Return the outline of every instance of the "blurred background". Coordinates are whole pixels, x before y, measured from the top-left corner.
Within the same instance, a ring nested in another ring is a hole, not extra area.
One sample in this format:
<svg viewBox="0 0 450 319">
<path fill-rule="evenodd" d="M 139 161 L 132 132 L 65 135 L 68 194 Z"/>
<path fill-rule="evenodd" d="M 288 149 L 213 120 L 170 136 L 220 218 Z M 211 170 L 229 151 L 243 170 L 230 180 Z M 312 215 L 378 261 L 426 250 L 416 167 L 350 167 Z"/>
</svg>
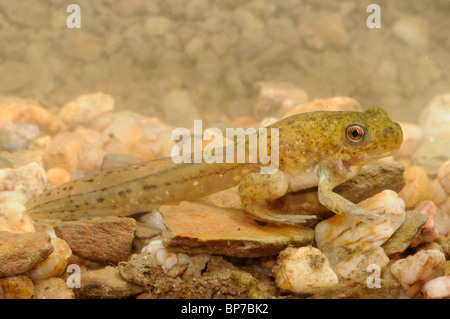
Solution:
<svg viewBox="0 0 450 319">
<path fill-rule="evenodd" d="M 357 99 L 364 109 L 370 106 L 383 106 L 394 119 L 416 123 L 422 110 L 434 96 L 448 92 L 450 85 L 449 63 L 450 41 L 450 0 L 436 0 L 429 2 L 415 0 L 377 1 L 381 11 L 381 28 L 368 29 L 366 21 L 370 14 L 365 10 L 373 1 L 349 0 L 340 1 L 318 0 L 105 0 L 88 1 L 31 0 L 0 0 L 0 95 L 34 99 L 46 107 L 57 108 L 80 95 L 102 91 L 114 98 L 116 110 L 124 109 L 158 117 L 171 124 L 185 124 L 195 118 L 202 118 L 210 123 L 223 122 L 254 113 L 254 97 L 259 81 L 288 82 L 306 92 L 308 99 L 348 96 Z M 81 29 L 70 29 L 65 25 L 69 14 L 65 11 L 70 3 L 76 3 L 81 8 Z M 261 118 L 268 114 L 256 114 Z"/>
</svg>

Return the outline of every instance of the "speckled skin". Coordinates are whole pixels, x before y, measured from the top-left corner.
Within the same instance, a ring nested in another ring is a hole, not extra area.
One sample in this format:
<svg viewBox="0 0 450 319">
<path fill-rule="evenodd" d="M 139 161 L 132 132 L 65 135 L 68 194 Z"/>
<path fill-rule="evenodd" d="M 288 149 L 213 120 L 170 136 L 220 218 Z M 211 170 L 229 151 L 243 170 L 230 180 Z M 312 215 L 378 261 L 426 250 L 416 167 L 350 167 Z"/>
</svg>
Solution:
<svg viewBox="0 0 450 319">
<path fill-rule="evenodd" d="M 315 216 L 277 214 L 267 209 L 264 201 L 279 198 L 287 192 L 318 186 L 319 201 L 334 213 L 373 218 L 379 217 L 363 210 L 332 191 L 334 187 L 355 176 L 366 163 L 393 154 L 400 146 L 403 140 L 402 131 L 399 125 L 390 120 L 386 112 L 379 108 L 370 108 L 364 112 L 332 112 L 322 111 L 299 114 L 282 120 L 268 127 L 279 129 L 279 170 L 272 174 L 260 174 L 260 164 L 238 163 L 190 163 L 176 164 L 169 158 L 139 164 L 100 173 L 56 187 L 31 200 L 26 210 L 34 217 L 41 218 L 75 219 L 86 217 L 113 215 L 124 216 L 156 208 L 163 204 L 170 204 L 185 200 L 199 198 L 239 184 L 239 192 L 244 209 L 262 220 L 283 223 L 300 223 Z M 353 142 L 348 139 L 347 128 L 359 126 L 365 133 L 361 141 Z"/>
</svg>

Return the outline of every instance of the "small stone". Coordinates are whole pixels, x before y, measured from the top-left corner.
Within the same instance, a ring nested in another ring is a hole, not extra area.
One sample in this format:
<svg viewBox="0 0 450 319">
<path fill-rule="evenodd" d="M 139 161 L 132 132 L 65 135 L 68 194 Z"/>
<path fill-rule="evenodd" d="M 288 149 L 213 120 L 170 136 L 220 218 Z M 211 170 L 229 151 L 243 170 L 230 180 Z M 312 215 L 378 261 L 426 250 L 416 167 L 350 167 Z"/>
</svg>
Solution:
<svg viewBox="0 0 450 319">
<path fill-rule="evenodd" d="M 436 208 L 435 204 L 431 201 L 422 201 L 417 207 L 416 205 L 416 210 L 420 212 L 427 217 L 427 221 L 422 227 L 411 243 L 410 247 L 416 247 L 421 244 L 434 241 L 437 236 L 435 220 L 436 218 Z"/>
<path fill-rule="evenodd" d="M 71 173 L 65 169 L 63 168 L 57 167 L 53 167 L 48 170 L 47 171 L 47 179 L 49 184 L 55 186 L 56 186 L 69 182 L 71 179 Z"/>
<path fill-rule="evenodd" d="M 67 103 L 62 107 L 59 113 L 59 118 L 63 120 L 70 128 L 76 128 L 79 126 L 89 126 L 91 122 L 96 120 L 99 117 L 105 114 L 110 113 L 114 110 L 114 101 L 113 97 L 107 94 L 99 92 L 94 94 L 82 95 L 78 97 L 74 100 Z"/>
<path fill-rule="evenodd" d="M 72 254 L 72 252 L 68 244 L 64 240 L 57 238 L 52 238 L 51 242 L 54 248 L 54 249 L 50 256 L 27 272 L 28 276 L 35 281 L 40 280 L 44 280 L 53 277 L 58 277 L 62 276 L 65 272 L 70 258 Z"/>
<path fill-rule="evenodd" d="M 21 233 L 12 233 L 4 231 L 0 231 L 0 277 L 6 277 L 24 273 L 26 272 L 45 259 L 52 253 L 53 249 L 48 234 L 39 232 Z"/>
<path fill-rule="evenodd" d="M 391 272 L 400 282 L 407 296 L 412 298 L 416 297 L 419 292 L 422 283 L 443 275 L 445 270 L 445 257 L 443 253 L 437 250 L 423 250 L 406 258 L 396 261 L 391 267 Z"/>
<path fill-rule="evenodd" d="M 27 149 L 31 141 L 39 136 L 40 130 L 38 126 L 29 124 L 18 124 L 10 122 L 6 122 L 1 128 L 0 133 L 1 141 L 0 139 L 2 149 L 4 150 L 13 152 L 22 149 Z"/>
<path fill-rule="evenodd" d="M 146 161 L 170 156 L 174 141 L 170 140 L 171 135 L 166 127 L 156 121 L 152 121 L 132 114 L 126 114 L 122 113 L 118 115 L 115 113 L 110 122 L 104 129 L 102 133 L 102 138 L 105 142 L 103 148 L 106 153 L 120 153 L 132 156 L 142 161 Z"/>
<path fill-rule="evenodd" d="M 405 208 L 412 208 L 421 201 L 426 193 L 428 186 L 429 180 L 426 171 L 422 167 L 418 166 L 410 166 L 405 170 L 404 175 L 406 182 L 405 187 L 399 192 L 399 196 L 405 201 Z"/>
<path fill-rule="evenodd" d="M 0 290 L 3 290 L 5 296 L 4 299 L 31 299 L 35 288 L 33 283 L 31 279 L 26 276 L 19 275 L 17 276 L 13 276 L 5 278 L 0 278 Z M 0 292 L 0 300 L 2 298 Z"/>
<path fill-rule="evenodd" d="M 44 169 L 40 166 L 35 163 L 31 163 L 24 166 L 14 169 L 8 168 L 0 170 L 0 191 L 21 191 L 25 195 L 28 200 L 42 193 L 45 187 L 47 181 L 47 177 Z"/>
<path fill-rule="evenodd" d="M 63 122 L 43 107 L 31 101 L 14 98 L 4 98 L 0 97 L 0 127 L 2 127 L 8 122 L 20 124 L 34 124 L 38 126 L 42 132 L 53 135 L 60 131 L 64 126 Z"/>
<path fill-rule="evenodd" d="M 356 252 L 348 256 L 333 267 L 334 271 L 342 278 L 351 280 L 355 281 L 367 278 L 373 271 L 369 266 L 378 266 L 380 270 L 386 266 L 390 262 L 382 247 L 376 247 Z"/>
<path fill-rule="evenodd" d="M 170 206 L 161 206 L 160 210 L 164 223 L 167 228 L 163 233 L 163 243 L 166 248 L 178 252 L 195 255 L 208 254 L 217 254 L 242 257 L 257 257 L 274 255 L 289 245 L 300 246 L 312 244 L 314 236 L 313 229 L 301 226 L 273 225 L 269 223 L 264 225 L 258 224 L 250 214 L 241 209 L 226 209 L 202 203 L 182 202 L 178 205 Z"/>
<path fill-rule="evenodd" d="M 403 222 L 405 218 L 404 202 L 396 193 L 390 190 L 386 190 L 358 204 L 358 206 L 370 212 L 390 218 L 388 219 L 382 219 L 366 220 L 363 222 L 358 218 L 350 216 L 340 215 L 336 215 L 317 224 L 315 228 L 315 236 L 317 247 L 320 249 L 330 243 L 353 250 L 361 250 L 380 246 L 389 239 L 393 233 L 397 230 Z"/>
<path fill-rule="evenodd" d="M 55 167 L 59 167 L 65 169 L 70 172 L 77 171 L 79 162 L 78 154 L 81 153 L 87 144 L 86 140 L 81 134 L 77 134 L 72 132 L 64 131 L 65 132 L 58 133 L 52 140 L 46 148 L 44 157 L 45 167 L 50 168 Z"/>
<path fill-rule="evenodd" d="M 154 265 L 161 266 L 165 273 L 169 273 L 173 267 L 183 265 L 187 266 L 182 274 L 182 278 L 186 280 L 192 279 L 200 276 L 210 258 L 210 255 L 189 255 L 174 252 L 164 247 L 160 239 L 155 239 L 142 249 L 142 254 L 144 254 L 147 260 Z"/>
<path fill-rule="evenodd" d="M 279 254 L 277 264 L 272 271 L 274 273 L 276 285 L 280 288 L 297 293 L 312 294 L 326 290 L 338 284 L 338 277 L 330 267 L 326 257 L 319 249 L 310 246 L 297 248 L 288 247 Z"/>
<path fill-rule="evenodd" d="M 317 111 L 355 111 L 362 112 L 363 110 L 358 101 L 352 98 L 341 96 L 337 96 L 332 98 L 324 99 L 315 99 L 309 102 L 295 106 L 288 112 L 282 115 L 281 119 L 294 115 L 301 113 Z"/>
<path fill-rule="evenodd" d="M 404 222 L 402 224 L 388 240 L 382 246 L 388 256 L 404 252 L 410 245 L 414 238 L 426 222 L 428 217 L 418 211 L 413 210 L 411 211 L 407 211 Z"/>
<path fill-rule="evenodd" d="M 71 289 L 68 288 L 67 283 L 63 279 L 59 278 L 49 278 L 51 279 L 40 280 L 36 281 L 34 287 L 34 293 L 31 299 L 74 299 L 75 296 Z"/>
<path fill-rule="evenodd" d="M 0 231 L 6 231 L 16 233 L 31 232 L 35 231 L 33 220 L 25 211 L 25 204 L 27 200 L 26 196 L 20 191 L 15 191 L 13 192 L 0 192 Z"/>
<path fill-rule="evenodd" d="M 450 296 L 450 276 L 443 276 L 431 280 L 427 282 L 422 286 L 421 291 L 425 299 L 440 299 L 449 298 Z"/>
<path fill-rule="evenodd" d="M 129 282 L 125 281 L 121 276 L 118 268 L 109 266 L 102 269 L 87 271 L 81 274 L 80 282 L 82 287 L 74 289 L 74 292 L 88 298 L 111 299 L 124 298 L 139 294 L 145 290 L 145 288 Z"/>
<path fill-rule="evenodd" d="M 89 220 L 69 221 L 63 221 L 54 226 L 56 236 L 63 239 L 68 243 L 74 254 L 87 259 L 98 262 L 111 263 L 117 263 L 127 259 L 131 249 L 136 227 L 136 223 L 134 219 L 130 218 L 109 217 L 107 218 L 94 218 Z"/>
</svg>

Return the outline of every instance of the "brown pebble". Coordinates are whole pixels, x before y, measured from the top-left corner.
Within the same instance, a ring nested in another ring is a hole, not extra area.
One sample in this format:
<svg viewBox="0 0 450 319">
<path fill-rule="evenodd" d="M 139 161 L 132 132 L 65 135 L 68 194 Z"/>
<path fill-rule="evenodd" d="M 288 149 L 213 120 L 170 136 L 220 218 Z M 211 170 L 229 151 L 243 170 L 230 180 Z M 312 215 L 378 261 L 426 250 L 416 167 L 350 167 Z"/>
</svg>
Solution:
<svg viewBox="0 0 450 319">
<path fill-rule="evenodd" d="M 0 231 L 0 277 L 8 277 L 26 272 L 45 259 L 52 253 L 53 249 L 48 233 L 37 232 L 17 233 L 12 233 L 5 231 Z"/>
<path fill-rule="evenodd" d="M 133 240 L 136 228 L 136 221 L 131 218 L 107 217 L 109 218 L 95 218 L 90 220 L 68 221 L 61 222 L 54 226 L 57 237 L 64 239 L 70 246 L 74 254 L 92 261 L 108 263 L 117 263 L 121 261 L 126 260 L 131 250 Z"/>
</svg>

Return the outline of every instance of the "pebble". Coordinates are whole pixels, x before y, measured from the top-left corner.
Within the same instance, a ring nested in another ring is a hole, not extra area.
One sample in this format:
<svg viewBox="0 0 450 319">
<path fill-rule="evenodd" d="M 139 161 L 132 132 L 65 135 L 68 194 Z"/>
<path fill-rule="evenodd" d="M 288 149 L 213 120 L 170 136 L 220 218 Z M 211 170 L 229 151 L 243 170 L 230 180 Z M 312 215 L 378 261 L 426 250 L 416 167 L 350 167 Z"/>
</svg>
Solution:
<svg viewBox="0 0 450 319">
<path fill-rule="evenodd" d="M 57 186 L 68 182 L 71 180 L 71 173 L 67 170 L 63 168 L 57 167 L 53 167 L 47 170 L 47 180 L 49 184 L 53 186 Z"/>
<path fill-rule="evenodd" d="M 424 196 L 427 192 L 429 181 L 426 171 L 420 166 L 409 166 L 405 171 L 403 175 L 406 180 L 405 187 L 399 192 L 399 196 L 405 201 L 406 208 L 412 208 L 416 206 L 419 202 L 425 199 Z"/>
<path fill-rule="evenodd" d="M 113 117 L 108 125 L 104 129 L 102 133 L 102 140 L 104 140 L 103 150 L 107 153 L 120 153 L 129 155 L 134 157 L 141 161 L 146 161 L 159 158 L 169 157 L 174 143 L 171 139 L 171 135 L 165 127 L 154 121 L 150 121 L 131 114 L 124 113 L 119 116 Z M 194 124 L 192 119 L 190 125 Z"/>
<path fill-rule="evenodd" d="M 25 273 L 44 260 L 52 253 L 53 249 L 48 234 L 39 232 L 16 233 L 12 233 L 5 231 L 0 231 L 0 277 L 7 277 Z"/>
<path fill-rule="evenodd" d="M 28 201 L 24 194 L 20 191 L 15 191 L 13 192 L 0 192 L 0 231 L 6 231 L 15 233 L 34 232 L 35 230 L 33 220 L 25 211 L 25 203 Z"/>
<path fill-rule="evenodd" d="M 44 189 L 47 182 L 47 178 L 45 170 L 42 167 L 35 163 L 31 163 L 14 169 L 8 168 L 4 169 L 0 169 L 0 192 L 9 191 L 21 191 L 25 195 L 28 200 L 42 193 Z"/>
<path fill-rule="evenodd" d="M 404 291 L 409 298 L 413 298 L 418 295 L 420 288 L 423 283 L 435 278 L 443 275 L 445 270 L 445 257 L 443 253 L 437 250 L 421 250 L 421 251 L 404 259 L 401 259 L 392 264 L 391 269 L 392 274 L 400 281 Z"/>
<path fill-rule="evenodd" d="M 377 247 L 375 248 L 371 248 L 361 251 L 356 252 L 348 256 L 337 264 L 333 266 L 334 271 L 341 277 L 349 280 L 356 281 L 360 279 L 366 279 L 371 273 L 372 275 L 373 270 L 370 270 L 369 266 L 378 266 L 380 270 L 386 266 L 389 262 L 389 258 L 381 247 Z"/>
<path fill-rule="evenodd" d="M 53 135 L 64 128 L 64 123 L 45 108 L 41 106 L 26 100 L 14 98 L 4 101 L 0 105 L 0 127 L 2 127 L 9 122 L 20 124 L 32 124 L 37 125 L 42 132 Z"/>
<path fill-rule="evenodd" d="M 183 201 L 178 205 L 164 205 L 159 208 L 166 229 L 163 233 L 163 245 L 172 251 L 194 255 L 209 254 L 215 254 L 248 258 L 274 255 L 288 246 L 302 246 L 312 244 L 314 239 L 314 233 L 311 228 L 300 226 L 265 224 L 260 224 L 256 222 L 252 215 L 241 209 L 223 208 L 204 203 Z"/>
<path fill-rule="evenodd" d="M 289 247 L 279 253 L 276 266 L 272 270 L 274 275 L 276 284 L 279 288 L 297 293 L 310 294 L 317 293 L 332 287 L 338 283 L 338 277 L 330 266 L 327 258 L 319 249 L 309 246 L 297 248 Z"/>
<path fill-rule="evenodd" d="M 443 276 L 427 281 L 421 288 L 421 293 L 425 299 L 439 299 L 450 298 L 450 276 Z"/>
<path fill-rule="evenodd" d="M 26 276 L 22 275 L 14 276 L 4 278 L 0 278 L 0 299 L 31 299 L 35 288 L 33 283 L 31 279 Z"/>
<path fill-rule="evenodd" d="M 74 299 L 75 295 L 72 290 L 68 288 L 67 283 L 61 278 L 48 278 L 50 279 L 40 280 L 36 281 L 34 285 L 34 293 L 31 299 Z"/>
<path fill-rule="evenodd" d="M 315 99 L 306 103 L 300 104 L 294 107 L 289 111 L 281 116 L 281 118 L 284 118 L 301 113 L 317 111 L 363 111 L 358 101 L 352 98 L 343 96 L 337 96 L 332 98 L 324 99 Z"/>
<path fill-rule="evenodd" d="M 391 256 L 397 253 L 402 253 L 409 247 L 416 236 L 422 227 L 424 226 L 429 217 L 416 210 L 406 211 L 405 221 L 401 225 L 387 241 L 381 246 L 384 250 L 387 255 Z"/>
<path fill-rule="evenodd" d="M 80 281 L 81 285 L 80 288 L 75 289 L 75 293 L 88 298 L 105 299 L 113 299 L 124 298 L 139 294 L 145 290 L 146 288 L 126 281 L 121 276 L 118 267 L 107 266 L 105 268 L 83 272 L 82 271 Z"/>
<path fill-rule="evenodd" d="M 416 247 L 421 244 L 434 241 L 437 237 L 436 226 L 436 205 L 431 201 L 427 200 L 422 202 L 418 205 L 417 205 L 415 209 L 420 212 L 427 217 L 427 221 L 422 227 L 419 232 L 414 238 L 410 245 L 412 247 Z"/>
<path fill-rule="evenodd" d="M 88 126 L 100 116 L 113 112 L 114 108 L 114 100 L 112 96 L 101 92 L 92 94 L 82 95 L 71 101 L 63 105 L 58 115 L 61 120 L 70 128 L 74 129 L 80 126 Z"/>
<path fill-rule="evenodd" d="M 54 226 L 56 236 L 66 241 L 72 250 L 73 254 L 94 261 L 104 263 L 117 263 L 127 259 L 131 249 L 137 222 L 131 218 L 108 217 L 106 218 L 93 218 L 89 220 L 67 221 L 60 222 Z"/>
<path fill-rule="evenodd" d="M 26 273 L 33 281 L 42 280 L 48 279 L 54 277 L 59 277 L 64 274 L 70 258 L 72 254 L 72 252 L 68 244 L 64 240 L 57 238 L 52 238 L 51 242 L 54 248 L 54 249 L 50 256 Z"/>
<path fill-rule="evenodd" d="M 210 255 L 192 255 L 190 256 L 186 254 L 173 252 L 163 246 L 162 240 L 158 239 L 152 241 L 142 249 L 142 254 L 145 254 L 151 263 L 156 266 L 161 266 L 164 272 L 169 272 L 172 267 L 183 265 L 187 265 L 186 269 L 183 273 L 182 278 L 186 280 L 198 277 L 200 276 L 210 258 Z"/>
<path fill-rule="evenodd" d="M 379 247 L 391 237 L 394 232 L 398 229 L 405 219 L 405 209 L 403 200 L 394 192 L 390 190 L 386 190 L 358 204 L 359 207 L 382 216 L 388 217 L 391 219 L 386 219 L 370 220 L 366 222 L 362 222 L 358 219 L 354 217 L 340 215 L 336 215 L 317 224 L 315 228 L 315 236 L 317 247 L 320 249 L 330 243 L 353 250 L 362 250 L 374 247 Z"/>
<path fill-rule="evenodd" d="M 307 93 L 302 89 L 289 82 L 258 81 L 253 86 L 256 93 L 253 106 L 253 114 L 260 119 L 267 116 L 274 116 L 276 117 L 287 112 L 296 105 L 305 103 L 308 99 Z"/>
<path fill-rule="evenodd" d="M 395 155 L 395 158 L 410 158 L 417 150 L 425 140 L 425 136 L 424 131 L 419 125 L 411 123 L 405 122 L 396 122 L 400 125 L 403 132 L 403 142 L 399 150 Z"/>
<path fill-rule="evenodd" d="M 420 126 L 424 129 L 426 137 L 430 141 L 432 141 L 443 138 L 450 138 L 450 93 L 435 96 L 422 111 L 419 117 L 419 122 Z"/>
<path fill-rule="evenodd" d="M 78 154 L 82 152 L 87 144 L 86 139 L 80 134 L 72 132 L 64 131 L 56 135 L 47 146 L 44 155 L 45 168 L 59 167 L 71 172 L 78 170 L 79 161 Z"/>
<path fill-rule="evenodd" d="M 38 137 L 40 133 L 40 130 L 38 126 L 29 124 L 18 124 L 10 122 L 6 122 L 1 128 L 0 133 L 0 145 L 2 149 L 8 151 L 13 152 L 22 149 L 27 149 L 31 141 Z"/>
</svg>

